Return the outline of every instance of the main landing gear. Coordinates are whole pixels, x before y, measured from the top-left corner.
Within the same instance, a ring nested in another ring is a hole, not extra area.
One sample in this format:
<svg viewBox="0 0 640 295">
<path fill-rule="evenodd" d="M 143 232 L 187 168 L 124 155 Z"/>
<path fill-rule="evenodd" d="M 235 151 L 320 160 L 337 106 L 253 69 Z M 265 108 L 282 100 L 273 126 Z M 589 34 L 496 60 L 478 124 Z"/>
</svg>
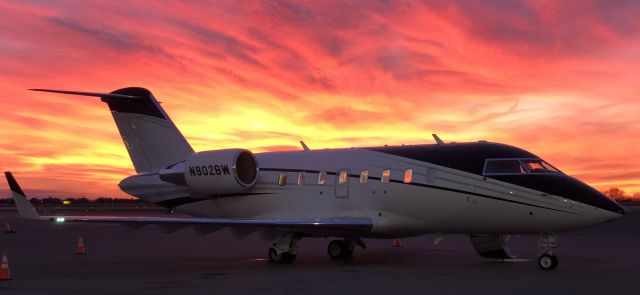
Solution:
<svg viewBox="0 0 640 295">
<path fill-rule="evenodd" d="M 558 264 L 558 259 L 553 252 L 555 248 L 557 248 L 557 235 L 540 235 L 539 246 L 538 244 L 539 250 L 538 265 L 541 269 L 546 270 L 552 270 L 556 268 Z"/>
<path fill-rule="evenodd" d="M 302 238 L 302 235 L 292 234 L 284 234 L 269 248 L 268 254 L 269 262 L 276 264 L 287 264 L 291 263 L 296 259 L 297 253 L 296 243 Z M 351 237 L 340 240 L 334 240 L 329 243 L 327 250 L 330 257 L 337 260 L 344 260 L 352 257 L 356 245 L 366 250 L 366 245 L 362 239 L 355 237 L 356 238 Z"/>
<path fill-rule="evenodd" d="M 339 260 L 347 259 L 352 257 L 355 247 L 355 243 L 352 241 L 346 239 L 344 240 L 334 240 L 330 242 L 328 246 L 327 251 L 329 255 L 332 259 Z"/>
</svg>

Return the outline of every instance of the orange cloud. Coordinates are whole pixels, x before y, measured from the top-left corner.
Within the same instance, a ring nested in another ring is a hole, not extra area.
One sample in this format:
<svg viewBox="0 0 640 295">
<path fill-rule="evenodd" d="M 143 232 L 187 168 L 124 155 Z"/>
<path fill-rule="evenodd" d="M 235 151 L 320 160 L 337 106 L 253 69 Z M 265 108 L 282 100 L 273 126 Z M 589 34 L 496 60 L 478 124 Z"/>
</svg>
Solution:
<svg viewBox="0 0 640 295">
<path fill-rule="evenodd" d="M 14 171 L 27 189 L 41 196 L 125 196 L 117 187 L 118 180 L 134 172 L 106 106 L 94 99 L 32 93 L 24 89 L 37 87 L 105 92 L 128 86 L 143 86 L 153 91 L 196 150 L 240 147 L 260 151 L 299 149 L 297 141 L 303 139 L 313 148 L 429 143 L 432 131 L 449 141 L 489 140 L 517 145 L 542 156 L 563 170 L 601 189 L 617 186 L 630 193 L 640 192 L 640 172 L 637 167 L 640 102 L 638 53 L 640 49 L 640 6 L 637 2 L 525 1 L 329 2 L 325 1 L 207 2 L 187 3 L 176 1 L 129 3 L 125 6 L 111 1 L 57 3 L 44 1 L 35 3 L 0 2 L 0 142 L 0 167 Z"/>
</svg>

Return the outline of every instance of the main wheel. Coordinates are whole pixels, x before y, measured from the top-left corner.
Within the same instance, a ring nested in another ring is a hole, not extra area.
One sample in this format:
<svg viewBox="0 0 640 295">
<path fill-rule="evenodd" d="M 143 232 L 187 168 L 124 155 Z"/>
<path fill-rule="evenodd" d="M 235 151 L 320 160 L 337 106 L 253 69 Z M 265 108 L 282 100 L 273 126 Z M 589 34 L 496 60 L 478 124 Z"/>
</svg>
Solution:
<svg viewBox="0 0 640 295">
<path fill-rule="evenodd" d="M 328 253 L 331 258 L 336 259 L 347 259 L 351 257 L 353 253 L 353 247 L 352 245 L 341 240 L 335 240 L 331 242 L 330 242 L 328 246 Z"/>
<path fill-rule="evenodd" d="M 294 261 L 296 257 L 296 254 L 294 254 L 287 252 L 282 253 L 278 254 L 277 250 L 275 248 L 271 247 L 269 250 L 268 254 L 269 258 L 269 262 L 273 263 L 282 264 L 288 264 Z"/>
<path fill-rule="evenodd" d="M 552 254 L 543 254 L 539 257 L 538 262 L 538 264 L 541 269 L 546 270 L 552 270 L 556 268 L 558 264 L 558 260 L 556 256 Z"/>
</svg>

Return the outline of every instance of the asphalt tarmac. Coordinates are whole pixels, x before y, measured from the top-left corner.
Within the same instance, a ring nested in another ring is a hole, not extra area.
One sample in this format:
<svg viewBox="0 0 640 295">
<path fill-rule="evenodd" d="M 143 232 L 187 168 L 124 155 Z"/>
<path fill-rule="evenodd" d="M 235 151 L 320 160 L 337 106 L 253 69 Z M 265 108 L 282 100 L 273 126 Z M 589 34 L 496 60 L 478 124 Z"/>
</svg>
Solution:
<svg viewBox="0 0 640 295">
<path fill-rule="evenodd" d="M 403 248 L 392 248 L 392 240 L 367 240 L 368 250 L 357 249 L 353 259 L 341 262 L 331 260 L 325 252 L 329 239 L 304 239 L 300 241 L 297 260 L 292 265 L 272 265 L 266 262 L 268 243 L 255 234 L 239 241 L 226 229 L 204 236 L 197 235 L 188 227 L 167 235 L 152 225 L 132 232 L 118 225 L 98 224 L 56 224 L 19 219 L 14 212 L 0 211 L 0 226 L 7 222 L 18 232 L 10 235 L 0 231 L 0 253 L 7 253 L 13 281 L 0 281 L 0 294 L 250 294 L 539 294 L 640 294 L 640 207 L 629 207 L 624 218 L 589 229 L 560 235 L 557 253 L 560 263 L 555 271 L 541 271 L 536 264 L 537 237 L 522 236 L 511 239 L 510 246 L 515 254 L 526 260 L 517 262 L 502 262 L 488 261 L 477 256 L 466 236 L 448 236 L 437 246 L 433 246 L 434 235 L 403 239 Z M 87 255 L 73 254 L 78 237 L 84 238 Z"/>
</svg>

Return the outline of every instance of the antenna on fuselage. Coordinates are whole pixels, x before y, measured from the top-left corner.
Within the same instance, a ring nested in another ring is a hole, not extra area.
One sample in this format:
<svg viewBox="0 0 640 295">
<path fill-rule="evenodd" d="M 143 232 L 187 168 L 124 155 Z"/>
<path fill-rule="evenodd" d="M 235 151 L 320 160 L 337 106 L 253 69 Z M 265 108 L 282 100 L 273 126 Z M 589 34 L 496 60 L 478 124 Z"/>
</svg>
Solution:
<svg viewBox="0 0 640 295">
<path fill-rule="evenodd" d="M 445 142 L 439 138 L 436 134 L 432 134 L 432 135 L 434 139 L 438 145 L 445 144 Z"/>
<path fill-rule="evenodd" d="M 308 151 L 311 149 L 303 142 L 305 141 L 300 141 L 300 143 L 304 151 Z"/>
</svg>

